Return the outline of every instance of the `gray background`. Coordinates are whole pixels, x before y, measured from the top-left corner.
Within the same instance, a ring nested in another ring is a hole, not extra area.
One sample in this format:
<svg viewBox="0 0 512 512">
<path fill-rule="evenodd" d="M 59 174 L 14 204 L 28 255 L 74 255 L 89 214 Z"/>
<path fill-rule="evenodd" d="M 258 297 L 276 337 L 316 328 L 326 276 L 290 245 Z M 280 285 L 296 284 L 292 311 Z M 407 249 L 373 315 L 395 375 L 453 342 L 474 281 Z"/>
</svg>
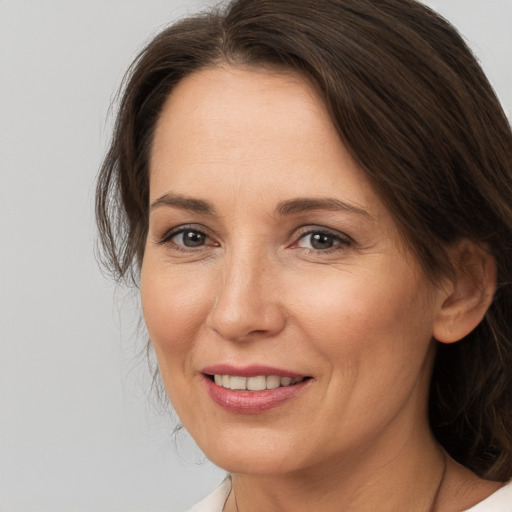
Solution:
<svg viewBox="0 0 512 512">
<path fill-rule="evenodd" d="M 208 463 L 200 464 L 202 457 L 185 435 L 172 437 L 173 419 L 160 411 L 148 395 L 151 381 L 144 358 L 138 355 L 145 342 L 143 334 L 137 335 L 138 304 L 126 291 L 118 291 L 100 275 L 93 256 L 94 226 L 92 211 L 94 179 L 108 140 L 111 121 L 105 117 L 108 107 L 125 69 L 146 40 L 167 22 L 206 3 L 177 0 L 0 0 L 0 451 L 0 512 L 82 511 L 95 512 L 165 511 L 177 512 L 189 506 L 221 480 L 223 473 Z M 456 24 L 474 48 L 512 119 L 512 0 L 436 0 L 429 3 Z"/>
</svg>

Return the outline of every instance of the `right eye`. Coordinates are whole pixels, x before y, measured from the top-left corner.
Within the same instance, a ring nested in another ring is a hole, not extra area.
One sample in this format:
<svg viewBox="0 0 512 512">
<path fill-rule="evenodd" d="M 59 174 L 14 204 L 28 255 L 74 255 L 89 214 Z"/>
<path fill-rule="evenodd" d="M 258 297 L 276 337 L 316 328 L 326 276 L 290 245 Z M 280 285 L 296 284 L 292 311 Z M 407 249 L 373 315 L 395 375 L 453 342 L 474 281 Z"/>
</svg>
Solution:
<svg viewBox="0 0 512 512">
<path fill-rule="evenodd" d="M 206 245 L 216 245 L 208 235 L 199 229 L 190 227 L 181 227 L 172 230 L 166 234 L 164 236 L 160 242 L 161 246 L 167 244 L 178 250 L 192 250 L 196 248 L 200 248 Z"/>
<path fill-rule="evenodd" d="M 207 235 L 199 231 L 187 229 L 172 235 L 169 240 L 178 245 L 190 248 L 198 247 L 206 244 L 206 242 L 208 239 Z"/>
</svg>

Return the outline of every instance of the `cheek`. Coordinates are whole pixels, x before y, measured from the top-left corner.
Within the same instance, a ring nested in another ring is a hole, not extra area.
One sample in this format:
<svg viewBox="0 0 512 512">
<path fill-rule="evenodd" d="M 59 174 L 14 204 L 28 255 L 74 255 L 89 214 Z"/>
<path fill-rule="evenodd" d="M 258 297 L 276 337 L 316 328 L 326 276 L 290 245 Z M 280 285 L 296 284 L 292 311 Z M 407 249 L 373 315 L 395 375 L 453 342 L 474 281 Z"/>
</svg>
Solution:
<svg viewBox="0 0 512 512">
<path fill-rule="evenodd" d="M 141 276 L 141 297 L 144 317 L 149 334 L 159 360 L 160 369 L 163 374 L 167 365 L 182 365 L 187 361 L 184 359 L 191 348 L 191 342 L 202 325 L 211 307 L 208 290 L 208 281 L 185 270 L 175 271 L 171 266 L 167 267 L 147 261 L 143 265 Z M 170 357 L 161 357 L 163 355 Z"/>
<path fill-rule="evenodd" d="M 302 299 L 296 303 L 294 319 L 298 322 L 300 332 L 307 333 L 307 340 L 315 353 L 308 352 L 308 360 L 318 364 L 320 379 L 326 390 L 323 400 L 323 411 L 328 417 L 325 423 L 333 426 L 333 431 L 357 433 L 379 428 L 388 422 L 395 412 L 401 408 L 415 388 L 422 394 L 429 370 L 427 365 L 431 336 L 431 313 L 421 281 L 412 273 L 403 272 L 403 279 L 398 279 L 389 271 L 377 278 L 374 273 L 351 273 L 347 271 L 341 274 L 315 280 L 315 287 L 296 285 L 295 292 Z M 418 396 L 418 403 L 422 403 L 423 395 Z"/>
<path fill-rule="evenodd" d="M 195 376 L 193 361 L 198 334 L 211 307 L 208 290 L 208 281 L 198 278 L 197 272 L 192 273 L 182 269 L 177 270 L 169 265 L 153 262 L 148 257 L 142 266 L 140 289 L 144 317 L 148 332 L 157 358 L 160 375 L 173 408 L 184 423 L 191 411 L 189 407 L 191 390 L 190 383 Z"/>
<path fill-rule="evenodd" d="M 426 287 L 415 273 L 402 266 L 400 277 L 394 274 L 391 266 L 381 269 L 375 265 L 354 273 L 349 269 L 326 273 L 323 277 L 317 274 L 314 279 L 306 279 L 294 282 L 294 294 L 297 298 L 294 317 L 316 342 L 317 348 L 338 364 L 340 360 L 344 361 L 344 366 L 358 363 L 367 364 L 380 358 L 382 364 L 395 361 L 398 354 L 403 362 L 416 355 L 421 358 L 431 338 L 432 318 L 425 292 Z"/>
</svg>

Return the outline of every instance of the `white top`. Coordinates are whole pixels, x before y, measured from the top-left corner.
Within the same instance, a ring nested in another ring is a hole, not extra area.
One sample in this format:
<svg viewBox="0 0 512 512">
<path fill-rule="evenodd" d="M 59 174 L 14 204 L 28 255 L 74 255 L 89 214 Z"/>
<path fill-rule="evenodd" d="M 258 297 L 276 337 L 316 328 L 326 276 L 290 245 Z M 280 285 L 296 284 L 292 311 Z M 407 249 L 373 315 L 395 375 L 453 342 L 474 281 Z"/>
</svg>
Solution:
<svg viewBox="0 0 512 512">
<path fill-rule="evenodd" d="M 231 490 L 231 481 L 229 477 L 226 477 L 220 485 L 210 494 L 204 499 L 191 508 L 188 512 L 222 512 L 223 508 Z"/>
<path fill-rule="evenodd" d="M 462 512 L 512 512 L 512 481 L 501 488 L 486 499 L 473 507 Z M 231 483 L 229 478 L 226 478 L 212 493 L 203 500 L 194 506 L 189 512 L 222 512 L 223 508 L 231 490 Z"/>
</svg>

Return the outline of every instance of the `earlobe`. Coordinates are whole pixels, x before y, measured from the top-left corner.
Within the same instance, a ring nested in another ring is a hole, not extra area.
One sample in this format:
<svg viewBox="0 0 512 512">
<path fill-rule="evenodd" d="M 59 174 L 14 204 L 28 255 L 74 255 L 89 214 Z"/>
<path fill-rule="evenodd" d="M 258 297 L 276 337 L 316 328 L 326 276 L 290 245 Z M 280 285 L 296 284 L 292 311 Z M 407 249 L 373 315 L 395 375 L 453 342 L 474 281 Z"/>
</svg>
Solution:
<svg viewBox="0 0 512 512">
<path fill-rule="evenodd" d="M 454 275 L 443 289 L 445 292 L 435 321 L 433 333 L 434 338 L 443 343 L 452 343 L 460 340 L 472 331 L 482 320 L 493 299 L 496 288 L 496 264 L 493 256 L 486 248 L 468 240 L 463 240 L 450 250 L 450 257 L 454 270 Z"/>
</svg>

